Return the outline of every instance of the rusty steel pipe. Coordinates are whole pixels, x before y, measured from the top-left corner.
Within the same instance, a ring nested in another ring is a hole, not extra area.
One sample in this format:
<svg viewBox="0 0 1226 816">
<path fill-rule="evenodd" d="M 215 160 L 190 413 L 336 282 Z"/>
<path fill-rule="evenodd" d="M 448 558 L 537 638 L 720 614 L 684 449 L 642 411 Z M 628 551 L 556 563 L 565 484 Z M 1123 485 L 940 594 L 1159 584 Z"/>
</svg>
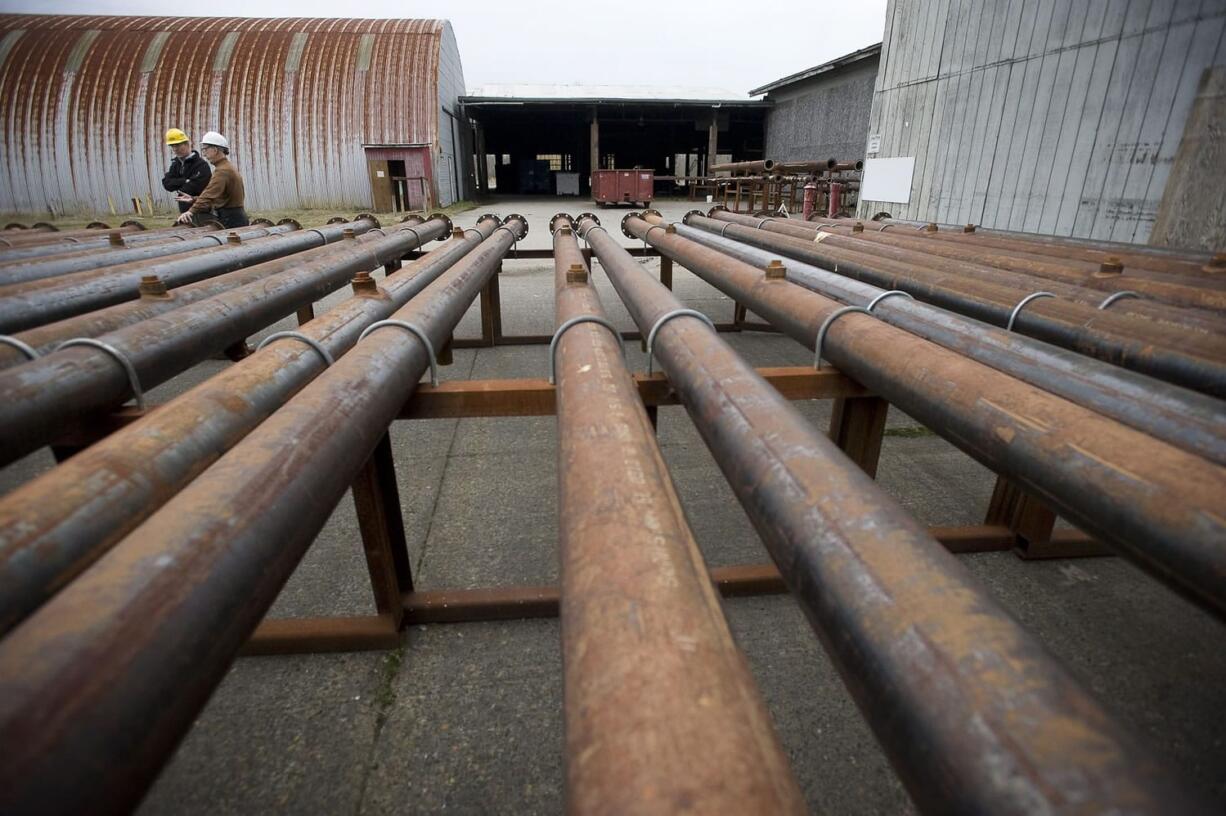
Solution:
<svg viewBox="0 0 1226 816">
<path fill-rule="evenodd" d="M 772 171 L 776 163 L 769 159 L 767 160 L 732 162 L 713 164 L 707 168 L 708 173 L 722 172 L 756 174 L 758 175 Z"/>
<path fill-rule="evenodd" d="M 0 769 L 0 812 L 127 813 L 135 806 L 192 722 L 430 365 L 423 342 L 401 328 L 385 327 L 367 336 L 85 572 L 0 641 L 0 743 L 9 748 Z M 392 315 L 419 328 L 441 349 L 475 297 L 527 225 L 520 219 L 509 222 Z"/>
<path fill-rule="evenodd" d="M 558 469 L 562 639 L 565 680 L 566 796 L 568 813 L 674 814 L 680 807 L 696 813 L 805 813 L 805 803 L 747 664 L 732 637 L 700 551 L 688 525 L 633 379 L 623 364 L 620 338 L 595 323 L 577 324 L 562 335 L 557 348 Z M 583 315 L 607 319 L 568 220 L 554 231 L 556 326 Z"/>
<path fill-rule="evenodd" d="M 1226 338 L 1103 311 L 1082 303 L 1048 298 L 1030 303 L 1018 316 L 1013 326 L 1018 332 L 1182 386 L 1216 396 L 1226 396 Z M 903 290 L 928 303 L 995 325 L 1006 326 L 1017 303 L 1031 291 L 1023 290 L 985 281 L 968 280 L 965 276 L 948 275 L 919 264 L 904 263 L 835 246 L 829 241 L 804 241 L 770 233 L 768 223 L 757 229 L 731 222 L 735 214 L 719 211 L 713 225 L 699 216 L 689 222 L 795 259 L 799 259 L 882 288 Z"/>
<path fill-rule="evenodd" d="M 97 559 L 326 368 L 317 351 L 303 343 L 285 339 L 265 347 L 0 499 L 0 636 Z M 489 236 L 499 224 L 497 217 L 483 215 L 468 237 L 457 237 L 428 255 L 407 264 L 377 285 L 370 277 L 354 279 L 355 296 L 299 328 L 300 333 L 315 340 L 337 360 L 350 350 L 365 327 L 392 314 Z"/>
<path fill-rule="evenodd" d="M 1021 335 L 976 321 L 909 298 L 893 296 L 879 300 L 872 313 L 884 321 L 1121 422 L 1220 465 L 1226 465 L 1226 402 L 1212 398 Z M 867 306 L 888 291 L 791 259 L 785 263 L 788 280 L 850 305 Z M 762 269 L 778 256 L 773 253 L 685 224 L 673 224 L 678 234 Z M 654 224 L 665 222 L 653 215 L 644 219 Z"/>
<path fill-rule="evenodd" d="M 313 303 L 348 282 L 358 271 L 367 271 L 399 259 L 425 241 L 448 234 L 450 222 L 440 215 L 421 225 L 398 224 L 384 240 L 362 244 L 353 241 L 349 251 L 291 267 L 285 271 L 99 337 L 131 361 L 143 389 L 156 385 L 291 313 L 304 304 Z M 98 348 L 75 347 L 61 350 L 16 367 L 0 371 L 0 463 L 7 463 L 48 443 L 74 421 L 94 413 L 117 407 L 133 395 L 127 374 L 114 357 Z"/>
<path fill-rule="evenodd" d="M 1226 495 L 1226 469 L 865 314 L 847 314 L 830 327 L 822 354 L 830 362 L 994 471 L 1007 476 L 1052 505 L 1061 515 L 1117 550 L 1161 580 L 1220 616 L 1226 615 L 1226 518 L 1221 511 Z M 626 230 L 653 246 L 811 349 L 820 326 L 841 304 L 791 283 L 765 278 L 762 271 L 674 233 L 666 233 L 637 216 L 627 216 Z"/>
<path fill-rule="evenodd" d="M 978 586 L 963 566 L 700 320 L 684 316 L 666 323 L 657 333 L 657 357 L 689 413 L 913 799 L 925 813 L 1024 813 L 1079 810 L 1155 812 L 1172 807 L 1170 797 L 1192 799 L 1174 808 L 1204 809 L 1190 793 L 1112 721 L 1090 696 Z M 579 226 L 643 334 L 680 303 L 589 219 Z M 629 231 L 641 236 L 650 224 L 632 216 Z M 655 228 L 652 239 L 671 245 L 678 237 Z"/>
<path fill-rule="evenodd" d="M 200 226 L 141 231 L 128 231 L 131 229 L 89 230 L 89 237 L 66 243 L 49 244 L 45 243 L 0 250 L 0 273 L 13 264 L 25 263 L 42 258 L 67 255 L 74 255 L 93 250 L 104 250 L 109 255 L 112 245 L 110 234 L 119 233 L 124 243 L 124 248 L 130 249 L 139 246 L 164 242 L 190 241 L 194 238 L 199 238 L 222 229 L 219 222 L 213 221 Z"/>
<path fill-rule="evenodd" d="M 209 278 L 168 291 L 143 292 L 139 298 L 16 333 L 12 337 L 27 344 L 41 354 L 49 352 L 66 340 L 78 337 L 96 337 L 267 277 L 300 264 L 325 258 L 337 251 L 344 253 L 349 250 L 334 233 L 327 233 L 330 242 L 325 245 Z M 382 238 L 388 233 L 365 220 L 356 223 L 355 240 L 361 243 Z M 24 363 L 29 359 L 15 347 L 0 345 L 0 370 Z"/>
<path fill-rule="evenodd" d="M 347 223 L 255 239 L 245 244 L 202 251 L 182 257 L 171 257 L 152 262 L 137 262 L 130 267 L 115 267 L 77 273 L 31 284 L 49 283 L 45 288 L 9 295 L 0 292 L 0 333 L 8 334 L 138 298 L 141 276 L 157 275 L 169 289 L 322 245 L 341 238 L 345 228 L 355 228 Z M 372 220 L 368 220 L 369 228 L 378 224 Z"/>
<path fill-rule="evenodd" d="M 897 232 L 865 231 L 857 236 L 859 241 L 879 243 L 926 253 L 936 256 L 974 263 L 1031 276 L 1044 282 L 1053 281 L 1085 287 L 1108 293 L 1127 290 L 1134 290 L 1154 299 L 1177 306 L 1220 310 L 1226 308 L 1226 281 L 1218 281 L 1200 274 L 1177 276 L 1170 273 L 1122 266 L 1123 272 L 1106 276 L 1100 275 L 1100 264 L 1077 259 L 1064 258 L 1060 261 L 1038 254 L 999 249 L 938 238 L 941 234 L 905 230 Z M 838 229 L 853 229 L 851 224 L 839 224 Z"/>
<path fill-rule="evenodd" d="M 246 241 L 265 236 L 285 233 L 299 228 L 291 223 L 272 227 L 247 227 L 224 231 L 213 231 L 203 235 L 179 236 L 144 243 L 134 247 L 110 249 L 96 249 L 0 266 L 0 297 L 21 291 L 16 285 L 39 281 L 48 281 L 62 276 L 158 258 L 180 255 L 197 250 L 228 245 L 230 235 L 236 235 L 242 240 Z"/>
<path fill-rule="evenodd" d="M 1129 267 L 1133 266 L 1178 274 L 1195 274 L 1212 259 L 1213 253 L 1191 250 L 1114 242 L 1068 236 L 1057 236 L 992 229 L 971 225 L 974 231 L 966 233 L 963 226 L 939 225 L 939 230 L 932 236 L 944 239 L 994 246 L 1002 249 L 1015 248 L 1028 252 L 1066 259 L 1072 257 L 1098 264 L 1115 257 Z M 887 225 L 903 228 L 921 226 L 920 222 L 883 218 L 876 222 L 878 229 Z"/>
<path fill-rule="evenodd" d="M 1127 286 L 1126 280 L 1111 291 L 1084 285 L 1091 272 L 1087 269 L 1082 279 L 1075 281 L 1059 281 L 1016 269 L 1011 270 L 992 265 L 985 261 L 950 257 L 930 250 L 933 246 L 931 239 L 867 230 L 865 223 L 836 218 L 805 223 L 794 219 L 774 218 L 764 221 L 721 210 L 712 214 L 719 220 L 757 228 L 807 242 L 819 242 L 826 248 L 838 248 L 920 266 L 963 278 L 974 284 L 985 282 L 1012 287 L 1022 293 L 1045 290 L 1096 309 L 1108 295 Z M 1221 315 L 1214 311 L 1175 305 L 1146 298 L 1120 300 L 1110 308 L 1113 315 L 1125 314 L 1164 324 L 1211 333 L 1221 333 L 1226 325 Z"/>
</svg>

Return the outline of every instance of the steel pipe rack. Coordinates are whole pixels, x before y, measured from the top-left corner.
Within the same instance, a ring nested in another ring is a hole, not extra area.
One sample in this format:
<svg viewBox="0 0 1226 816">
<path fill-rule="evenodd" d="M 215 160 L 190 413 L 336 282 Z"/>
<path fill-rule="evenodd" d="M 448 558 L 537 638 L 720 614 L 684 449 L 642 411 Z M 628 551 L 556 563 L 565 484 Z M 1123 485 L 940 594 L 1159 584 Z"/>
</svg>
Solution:
<svg viewBox="0 0 1226 816">
<path fill-rule="evenodd" d="M 1226 520 L 1218 509 L 1226 490 L 1225 469 L 881 321 L 867 314 L 851 314 L 831 324 L 822 353 L 831 362 L 996 472 L 1009 476 L 1070 520 L 1112 546 L 1146 570 L 1220 616 L 1226 613 Z M 629 234 L 649 243 L 811 349 L 824 323 L 843 305 L 782 279 L 769 279 L 758 269 L 630 214 L 622 224 Z"/>
<path fill-rule="evenodd" d="M 374 269 L 396 260 L 425 241 L 448 234 L 451 224 L 444 216 L 438 216 L 423 224 L 400 224 L 382 240 L 363 244 L 353 243 L 348 249 L 308 263 L 298 264 L 273 275 L 98 337 L 129 361 L 142 388 L 152 387 L 304 306 L 311 304 L 348 282 L 356 272 Z M 115 355 L 93 348 L 63 348 L 40 358 L 0 372 L 0 462 L 7 463 L 50 442 L 71 422 L 118 406 L 135 395 L 131 377 L 116 362 Z"/>
<path fill-rule="evenodd" d="M 0 635 L 28 615 L 65 583 L 86 568 L 327 367 L 308 341 L 316 341 L 332 359 L 340 359 L 356 342 L 363 328 L 389 316 L 494 232 L 498 220 L 484 215 L 473 229 L 389 275 L 379 286 L 368 276 L 354 277 L 354 297 L 299 328 L 306 342 L 279 342 L 263 349 L 71 457 L 59 467 L 0 498 Z M 103 483 L 106 501 L 99 505 L 95 496 Z"/>
<path fill-rule="evenodd" d="M 828 439 L 822 436 L 698 319 L 681 316 L 659 329 L 658 359 L 703 438 L 914 800 L 926 811 L 1025 812 L 1036 807 L 1058 809 L 1083 796 L 1103 807 L 1158 809 L 1168 796 L 1182 796 L 1182 789 L 1122 731 L 973 581 L 967 572 Z M 642 332 L 681 307 L 666 289 L 653 281 L 589 218 L 578 224 Z M 647 222 L 630 216 L 626 228 L 694 271 L 694 254 L 674 252 L 676 236 L 661 228 L 645 239 Z"/>
</svg>

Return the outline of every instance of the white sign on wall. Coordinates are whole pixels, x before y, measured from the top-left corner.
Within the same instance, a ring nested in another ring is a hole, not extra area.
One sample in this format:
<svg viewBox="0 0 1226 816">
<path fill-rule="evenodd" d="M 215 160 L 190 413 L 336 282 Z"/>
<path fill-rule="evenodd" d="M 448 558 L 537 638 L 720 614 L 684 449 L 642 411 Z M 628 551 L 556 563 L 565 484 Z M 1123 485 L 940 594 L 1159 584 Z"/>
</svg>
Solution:
<svg viewBox="0 0 1226 816">
<path fill-rule="evenodd" d="M 866 158 L 861 185 L 860 201 L 878 201 L 909 204 L 914 166 L 914 157 L 898 157 L 896 158 Z"/>
<path fill-rule="evenodd" d="M 881 142 L 881 134 L 873 134 L 868 137 L 867 154 L 874 154 L 880 152 Z"/>
</svg>

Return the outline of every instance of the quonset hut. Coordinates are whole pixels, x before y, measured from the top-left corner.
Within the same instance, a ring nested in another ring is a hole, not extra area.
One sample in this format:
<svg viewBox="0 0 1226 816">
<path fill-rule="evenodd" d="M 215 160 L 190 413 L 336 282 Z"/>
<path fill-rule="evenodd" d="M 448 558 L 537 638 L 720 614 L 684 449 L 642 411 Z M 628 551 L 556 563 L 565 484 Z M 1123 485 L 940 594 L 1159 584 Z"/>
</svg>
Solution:
<svg viewBox="0 0 1226 816">
<path fill-rule="evenodd" d="M 181 127 L 195 139 L 212 129 L 228 136 L 234 159 L 245 179 L 250 211 L 313 207 L 415 209 L 445 205 L 466 195 L 472 142 L 455 104 L 465 88 L 458 48 L 450 23 L 440 20 L 277 19 L 0 15 L 0 140 L 0 210 L 14 212 L 95 213 L 174 208 L 160 181 L 170 157 L 162 138 L 167 127 Z"/>
</svg>

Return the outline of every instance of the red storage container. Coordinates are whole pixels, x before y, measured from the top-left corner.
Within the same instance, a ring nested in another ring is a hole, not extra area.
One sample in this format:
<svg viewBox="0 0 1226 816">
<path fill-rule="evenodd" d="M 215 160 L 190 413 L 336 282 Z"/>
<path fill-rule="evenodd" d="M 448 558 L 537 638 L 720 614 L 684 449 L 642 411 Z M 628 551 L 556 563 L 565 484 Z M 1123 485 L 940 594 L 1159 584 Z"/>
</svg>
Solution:
<svg viewBox="0 0 1226 816">
<path fill-rule="evenodd" d="M 612 170 L 594 170 L 592 182 L 593 196 L 596 203 L 602 206 L 619 203 L 641 204 L 644 208 L 652 201 L 654 185 L 654 171 L 649 169 L 612 169 Z"/>
</svg>

